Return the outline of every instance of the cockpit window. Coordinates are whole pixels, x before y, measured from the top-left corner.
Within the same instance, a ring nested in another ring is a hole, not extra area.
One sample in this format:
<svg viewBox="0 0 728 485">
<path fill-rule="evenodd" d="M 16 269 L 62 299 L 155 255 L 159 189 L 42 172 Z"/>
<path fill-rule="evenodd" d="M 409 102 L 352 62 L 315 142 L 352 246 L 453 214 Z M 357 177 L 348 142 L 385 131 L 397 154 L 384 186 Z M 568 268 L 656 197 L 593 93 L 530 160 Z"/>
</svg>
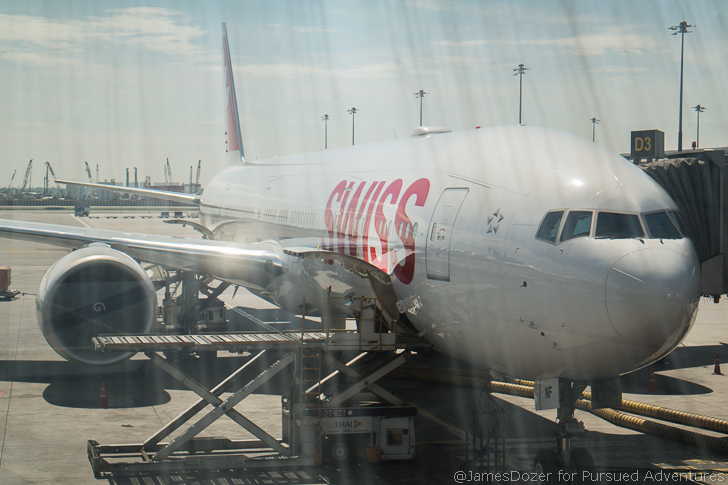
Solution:
<svg viewBox="0 0 728 485">
<path fill-rule="evenodd" d="M 657 212 L 659 213 L 645 214 L 645 220 L 649 229 L 652 238 L 665 239 L 677 239 L 681 238 L 680 232 L 678 230 L 672 222 L 669 216 L 664 212 Z"/>
<path fill-rule="evenodd" d="M 555 243 L 558 231 L 563 215 L 564 211 L 556 211 L 552 212 L 549 212 L 545 217 L 537 233 L 536 238 Z"/>
<path fill-rule="evenodd" d="M 591 228 L 592 215 L 592 211 L 570 211 L 566 219 L 560 240 L 563 241 L 576 238 L 589 236 Z"/>
<path fill-rule="evenodd" d="M 681 232 L 684 237 L 689 237 L 688 234 L 689 234 L 684 220 L 681 215 L 678 211 L 668 211 L 668 214 L 675 225 L 679 228 Z"/>
<path fill-rule="evenodd" d="M 644 231 L 641 225 L 639 218 L 636 214 L 628 214 L 608 212 L 599 212 L 597 220 L 595 236 L 598 238 L 641 238 L 645 236 Z"/>
</svg>

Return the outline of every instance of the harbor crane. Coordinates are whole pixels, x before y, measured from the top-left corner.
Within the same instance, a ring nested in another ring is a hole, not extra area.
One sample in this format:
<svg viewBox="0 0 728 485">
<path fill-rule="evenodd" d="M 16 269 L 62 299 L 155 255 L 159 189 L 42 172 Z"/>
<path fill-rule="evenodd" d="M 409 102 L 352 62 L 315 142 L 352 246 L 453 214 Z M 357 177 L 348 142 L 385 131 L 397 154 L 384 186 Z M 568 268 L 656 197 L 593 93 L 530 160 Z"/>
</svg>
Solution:
<svg viewBox="0 0 728 485">
<path fill-rule="evenodd" d="M 94 180 L 88 163 L 85 160 L 85 169 L 88 179 L 89 183 L 94 183 Z M 98 177 L 99 179 L 98 170 L 99 172 L 98 164 L 96 164 L 96 179 L 95 183 L 98 183 Z M 91 194 L 94 198 L 98 196 L 98 192 L 94 189 L 91 193 Z M 87 192 L 85 192 L 86 188 L 83 193 L 87 194 Z"/>
<path fill-rule="evenodd" d="M 15 169 L 11 177 L 11 179 L 7 187 L 8 190 L 10 190 L 12 186 L 12 183 L 17 172 L 17 169 Z"/>
<path fill-rule="evenodd" d="M 169 162 L 169 161 L 168 157 L 166 163 L 168 178 L 168 184 L 171 185 L 173 184 L 172 178 L 171 169 Z"/>
<path fill-rule="evenodd" d="M 88 179 L 89 183 L 93 183 L 94 182 L 90 169 L 89 165 L 85 160 L 85 169 Z M 97 165 L 97 180 L 98 178 L 98 163 Z"/>
<path fill-rule="evenodd" d="M 32 172 L 32 163 L 33 159 L 31 159 L 28 164 L 22 185 L 19 190 L 18 193 L 19 196 L 30 184 Z"/>
<path fill-rule="evenodd" d="M 49 173 L 52 178 L 54 183 L 56 183 L 56 176 L 52 168 L 52 167 L 48 161 L 45 162 L 46 168 L 46 174 L 44 180 L 44 195 L 48 195 L 48 193 L 50 189 L 50 186 Z"/>
</svg>

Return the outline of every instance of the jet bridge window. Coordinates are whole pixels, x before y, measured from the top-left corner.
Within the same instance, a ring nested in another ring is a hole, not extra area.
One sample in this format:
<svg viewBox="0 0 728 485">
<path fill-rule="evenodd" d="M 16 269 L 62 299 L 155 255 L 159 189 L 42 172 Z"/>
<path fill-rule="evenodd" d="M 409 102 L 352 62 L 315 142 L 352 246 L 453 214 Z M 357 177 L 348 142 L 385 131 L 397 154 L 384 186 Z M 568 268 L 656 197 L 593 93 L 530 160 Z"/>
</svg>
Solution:
<svg viewBox="0 0 728 485">
<path fill-rule="evenodd" d="M 599 212 L 596 227 L 595 237 L 602 238 L 641 238 L 646 236 L 640 222 L 639 217 L 635 214 L 630 214 L 607 212 Z"/>
<path fill-rule="evenodd" d="M 645 220 L 649 229 L 652 238 L 667 239 L 680 239 L 681 237 L 680 233 L 671 220 L 667 213 L 663 212 L 656 212 L 658 213 L 645 214 Z"/>
<path fill-rule="evenodd" d="M 560 240 L 561 242 L 576 238 L 589 236 L 591 231 L 592 213 L 591 211 L 570 211 L 565 221 Z"/>
<path fill-rule="evenodd" d="M 553 243 L 555 243 L 560 224 L 563 217 L 564 211 L 554 211 L 546 214 L 538 230 L 536 237 L 539 239 Z"/>
</svg>

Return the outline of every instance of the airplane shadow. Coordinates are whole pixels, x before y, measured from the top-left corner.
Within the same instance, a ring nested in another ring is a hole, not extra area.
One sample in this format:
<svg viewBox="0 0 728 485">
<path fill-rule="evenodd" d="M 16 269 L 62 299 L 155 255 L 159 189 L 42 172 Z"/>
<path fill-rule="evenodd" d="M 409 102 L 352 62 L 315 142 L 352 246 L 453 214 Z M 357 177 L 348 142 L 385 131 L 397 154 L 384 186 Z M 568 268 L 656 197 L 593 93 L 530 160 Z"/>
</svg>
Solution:
<svg viewBox="0 0 728 485">
<path fill-rule="evenodd" d="M 87 367 L 63 361 L 0 361 L 0 381 L 7 381 L 49 384 L 43 391 L 43 397 L 48 403 L 58 406 L 73 408 L 100 408 L 102 382 L 105 388 L 107 408 L 134 408 L 161 405 L 169 402 L 171 398 L 168 390 L 190 390 L 149 360 L 131 360 L 120 364 L 107 367 Z M 232 356 L 210 359 L 189 358 L 175 365 L 209 390 L 248 361 L 251 356 Z M 257 393 L 280 394 L 290 379 L 290 373 L 284 370 L 259 389 Z M 249 371 L 257 374 L 264 370 L 266 364 L 262 362 Z"/>
<path fill-rule="evenodd" d="M 728 359 L 728 344 L 720 341 L 718 345 L 697 346 L 685 347 L 678 347 L 663 360 L 654 365 L 661 365 L 660 370 L 669 369 L 680 369 L 687 368 L 708 367 L 712 370 L 714 366 L 716 354 L 720 356 L 724 359 Z"/>
</svg>

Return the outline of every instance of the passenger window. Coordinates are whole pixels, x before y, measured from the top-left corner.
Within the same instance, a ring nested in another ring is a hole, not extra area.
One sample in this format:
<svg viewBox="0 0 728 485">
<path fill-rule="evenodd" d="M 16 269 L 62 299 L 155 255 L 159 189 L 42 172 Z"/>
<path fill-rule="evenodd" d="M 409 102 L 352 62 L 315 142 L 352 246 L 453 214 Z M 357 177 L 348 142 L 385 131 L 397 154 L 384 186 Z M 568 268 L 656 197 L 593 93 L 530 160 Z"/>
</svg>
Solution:
<svg viewBox="0 0 728 485">
<path fill-rule="evenodd" d="M 659 213 L 647 214 L 645 216 L 645 220 L 649 229 L 652 238 L 669 239 L 679 239 L 681 236 L 677 228 L 671 221 L 669 216 L 664 212 L 657 212 Z"/>
<path fill-rule="evenodd" d="M 589 236 L 591 227 L 592 215 L 592 211 L 570 211 L 566 219 L 560 240 L 565 241 L 576 238 Z"/>
<path fill-rule="evenodd" d="M 595 237 L 612 238 L 640 238 L 645 236 L 639 218 L 636 214 L 628 214 L 608 212 L 599 212 L 596 227 Z"/>
<path fill-rule="evenodd" d="M 563 215 L 564 211 L 557 211 L 553 212 L 549 212 L 545 217 L 537 233 L 537 238 L 543 240 L 555 243 L 558 231 Z"/>
</svg>

